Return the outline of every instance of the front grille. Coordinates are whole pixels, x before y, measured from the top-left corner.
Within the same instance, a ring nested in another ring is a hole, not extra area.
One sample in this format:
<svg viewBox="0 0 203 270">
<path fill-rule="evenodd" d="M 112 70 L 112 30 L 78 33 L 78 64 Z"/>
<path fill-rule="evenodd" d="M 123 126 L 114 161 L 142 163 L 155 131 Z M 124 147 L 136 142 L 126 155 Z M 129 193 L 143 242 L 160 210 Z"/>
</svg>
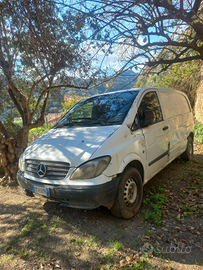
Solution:
<svg viewBox="0 0 203 270">
<path fill-rule="evenodd" d="M 70 165 L 69 163 L 61 162 L 49 161 L 35 160 L 27 159 L 25 162 L 26 166 L 26 170 L 27 174 L 28 174 L 35 177 L 40 178 L 51 180 L 60 180 L 64 179 L 68 172 L 70 167 Z M 43 177 L 39 177 L 38 172 L 38 167 L 40 164 L 44 164 L 46 167 L 46 173 Z"/>
</svg>

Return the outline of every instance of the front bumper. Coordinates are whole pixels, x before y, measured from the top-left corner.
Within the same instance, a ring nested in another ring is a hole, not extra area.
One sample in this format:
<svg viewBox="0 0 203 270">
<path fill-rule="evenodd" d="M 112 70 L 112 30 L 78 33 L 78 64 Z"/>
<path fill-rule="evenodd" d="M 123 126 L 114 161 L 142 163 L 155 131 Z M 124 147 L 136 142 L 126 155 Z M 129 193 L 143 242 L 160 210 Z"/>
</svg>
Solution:
<svg viewBox="0 0 203 270">
<path fill-rule="evenodd" d="M 61 202 L 65 206 L 74 208 L 87 209 L 92 209 L 96 208 L 100 206 L 104 206 L 110 209 L 112 207 L 116 197 L 117 193 L 118 186 L 120 181 L 120 177 L 114 178 L 109 182 L 102 184 L 94 186 L 90 186 L 58 185 L 43 184 L 43 183 L 33 181 L 28 179 L 24 177 L 23 172 L 18 171 L 17 175 L 17 179 L 20 186 L 23 192 L 28 196 L 34 196 L 32 189 L 32 186 L 46 188 L 49 190 L 49 196 L 47 198 Z"/>
</svg>

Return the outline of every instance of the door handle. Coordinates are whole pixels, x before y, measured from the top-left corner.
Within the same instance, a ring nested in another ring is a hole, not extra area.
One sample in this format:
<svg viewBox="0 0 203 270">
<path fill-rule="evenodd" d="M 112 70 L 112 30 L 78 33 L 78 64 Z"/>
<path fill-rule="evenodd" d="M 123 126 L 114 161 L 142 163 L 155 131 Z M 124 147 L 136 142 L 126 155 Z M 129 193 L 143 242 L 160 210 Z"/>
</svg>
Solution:
<svg viewBox="0 0 203 270">
<path fill-rule="evenodd" d="M 167 130 L 169 127 L 168 126 L 164 126 L 163 129 L 163 131 Z"/>
</svg>

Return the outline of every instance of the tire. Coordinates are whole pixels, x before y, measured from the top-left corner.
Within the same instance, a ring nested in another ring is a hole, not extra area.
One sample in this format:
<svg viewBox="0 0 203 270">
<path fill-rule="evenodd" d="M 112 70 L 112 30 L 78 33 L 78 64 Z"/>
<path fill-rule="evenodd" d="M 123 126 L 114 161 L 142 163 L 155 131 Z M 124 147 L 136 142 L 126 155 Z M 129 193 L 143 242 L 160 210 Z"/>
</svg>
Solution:
<svg viewBox="0 0 203 270">
<path fill-rule="evenodd" d="M 118 189 L 117 196 L 115 200 L 114 204 L 111 209 L 112 214 L 120 218 L 127 219 L 129 219 L 135 216 L 135 215 L 139 210 L 142 202 L 143 194 L 143 190 L 142 179 L 140 174 L 138 170 L 132 167 L 127 167 L 122 174 L 120 183 Z"/>
<path fill-rule="evenodd" d="M 184 153 L 181 154 L 181 159 L 186 160 L 184 161 L 188 161 L 192 159 L 193 157 L 193 141 L 192 137 L 190 137 L 188 138 L 187 147 Z"/>
</svg>

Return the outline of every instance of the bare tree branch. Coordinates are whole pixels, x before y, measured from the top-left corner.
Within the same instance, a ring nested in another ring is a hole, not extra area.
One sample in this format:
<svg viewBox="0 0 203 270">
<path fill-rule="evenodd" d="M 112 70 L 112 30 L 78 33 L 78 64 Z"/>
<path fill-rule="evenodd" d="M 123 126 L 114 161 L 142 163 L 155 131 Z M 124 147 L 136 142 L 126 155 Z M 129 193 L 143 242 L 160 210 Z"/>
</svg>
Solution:
<svg viewBox="0 0 203 270">
<path fill-rule="evenodd" d="M 55 85 L 48 87 L 47 90 L 55 89 L 60 88 L 64 88 L 62 87 L 69 88 L 77 89 L 82 90 L 80 89 L 88 90 L 90 83 L 86 86 L 79 86 L 71 84 L 67 84 Z"/>
<path fill-rule="evenodd" d="M 182 59 L 177 57 L 177 59 L 171 60 L 160 59 L 155 62 L 147 62 L 146 65 L 150 67 L 159 65 L 160 64 L 170 65 L 174 63 L 182 63 L 187 61 L 196 60 L 200 60 L 201 58 L 201 56 L 199 55 L 195 55 L 197 56 L 190 57 L 186 57 Z"/>
</svg>

